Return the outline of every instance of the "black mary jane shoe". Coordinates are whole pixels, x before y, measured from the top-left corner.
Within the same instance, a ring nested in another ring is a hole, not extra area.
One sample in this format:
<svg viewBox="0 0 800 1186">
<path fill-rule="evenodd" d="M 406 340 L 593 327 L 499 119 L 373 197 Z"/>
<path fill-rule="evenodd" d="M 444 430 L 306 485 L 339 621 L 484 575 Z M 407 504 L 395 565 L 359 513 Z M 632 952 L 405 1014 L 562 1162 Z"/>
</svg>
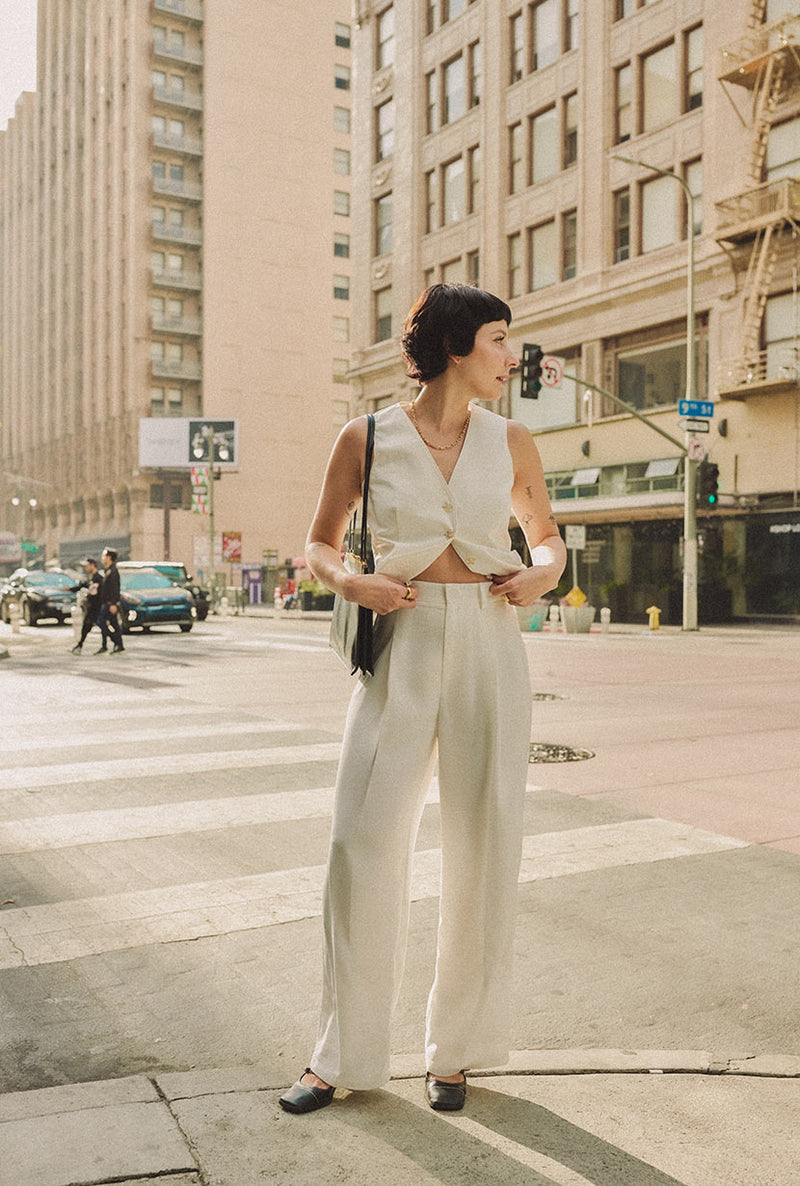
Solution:
<svg viewBox="0 0 800 1186">
<path fill-rule="evenodd" d="M 441 1081 L 433 1076 L 428 1071 L 425 1082 L 425 1096 L 432 1109 L 443 1111 L 457 1111 L 463 1109 L 465 1103 L 467 1086 L 466 1075 L 462 1072 L 463 1077 L 462 1081 L 453 1083 Z"/>
<path fill-rule="evenodd" d="M 285 1111 L 296 1114 L 300 1114 L 312 1112 L 329 1105 L 333 1099 L 335 1087 L 321 1088 L 311 1085 L 303 1084 L 302 1077 L 283 1095 L 279 1099 L 279 1104 Z M 309 1067 L 302 1074 L 314 1073 Z"/>
</svg>

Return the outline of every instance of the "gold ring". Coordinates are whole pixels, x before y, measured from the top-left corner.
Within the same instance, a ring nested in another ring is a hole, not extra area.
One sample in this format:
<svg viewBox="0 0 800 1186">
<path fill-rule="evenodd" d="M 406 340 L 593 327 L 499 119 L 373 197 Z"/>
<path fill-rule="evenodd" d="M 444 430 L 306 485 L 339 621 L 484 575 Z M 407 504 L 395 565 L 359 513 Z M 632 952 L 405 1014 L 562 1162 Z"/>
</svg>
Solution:
<svg viewBox="0 0 800 1186">
<path fill-rule="evenodd" d="M 404 595 L 403 600 L 414 601 L 414 592 L 411 586 L 406 582 L 406 592 Z"/>
<path fill-rule="evenodd" d="M 505 602 L 511 605 L 509 596 L 503 593 L 502 597 Z"/>
</svg>

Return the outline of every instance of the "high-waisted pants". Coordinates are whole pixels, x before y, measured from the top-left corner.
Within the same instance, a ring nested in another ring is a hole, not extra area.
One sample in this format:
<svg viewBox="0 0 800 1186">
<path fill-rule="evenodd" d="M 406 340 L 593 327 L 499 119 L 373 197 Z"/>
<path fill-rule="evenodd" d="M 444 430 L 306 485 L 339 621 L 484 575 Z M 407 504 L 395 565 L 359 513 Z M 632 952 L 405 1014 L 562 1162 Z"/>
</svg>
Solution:
<svg viewBox="0 0 800 1186">
<path fill-rule="evenodd" d="M 374 671 L 355 688 L 349 709 L 338 773 L 323 913 L 325 942 L 322 1014 L 311 1069 L 327 1083 L 358 1090 L 377 1087 L 389 1079 L 391 1017 L 403 972 L 409 918 L 412 854 L 437 752 L 441 823 L 441 889 L 436 970 L 427 1010 L 426 1063 L 432 1074 L 451 1075 L 463 1069 L 502 1065 L 508 1059 L 510 971 L 530 733 L 530 683 L 516 612 L 484 584 L 417 583 L 416 607 L 392 614 L 392 636 Z"/>
</svg>

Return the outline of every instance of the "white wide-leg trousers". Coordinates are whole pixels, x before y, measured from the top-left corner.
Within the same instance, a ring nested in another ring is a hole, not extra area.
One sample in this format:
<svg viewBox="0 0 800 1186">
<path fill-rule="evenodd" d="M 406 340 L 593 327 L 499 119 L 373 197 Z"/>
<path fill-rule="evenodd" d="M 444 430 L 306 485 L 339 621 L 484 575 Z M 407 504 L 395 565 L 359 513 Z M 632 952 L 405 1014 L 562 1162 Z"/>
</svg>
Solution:
<svg viewBox="0 0 800 1186">
<path fill-rule="evenodd" d="M 323 914 L 325 935 L 323 1000 L 318 1041 L 310 1066 L 325 1082 L 354 1089 L 373 1089 L 389 1080 L 391 1017 L 403 973 L 409 916 L 412 854 L 423 807 L 438 751 L 442 849 L 442 872 L 436 972 L 427 1010 L 426 1060 L 429 1071 L 446 1076 L 467 1068 L 502 1065 L 508 1058 L 510 970 L 530 732 L 530 683 L 515 609 L 489 593 L 489 584 L 418 584 L 416 608 L 395 613 L 391 641 L 378 661 L 374 677 L 359 683 L 351 699 L 338 774 Z"/>
</svg>

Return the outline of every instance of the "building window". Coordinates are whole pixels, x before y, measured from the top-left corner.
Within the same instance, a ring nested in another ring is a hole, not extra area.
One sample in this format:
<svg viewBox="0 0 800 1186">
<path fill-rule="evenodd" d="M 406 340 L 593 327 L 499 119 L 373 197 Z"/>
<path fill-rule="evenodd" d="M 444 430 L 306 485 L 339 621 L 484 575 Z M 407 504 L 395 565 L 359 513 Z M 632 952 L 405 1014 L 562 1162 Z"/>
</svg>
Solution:
<svg viewBox="0 0 800 1186">
<path fill-rule="evenodd" d="M 578 48 L 580 28 L 580 0 L 564 0 L 564 53 Z"/>
<path fill-rule="evenodd" d="M 443 180 L 443 220 L 445 225 L 450 225 L 463 219 L 465 215 L 465 175 L 464 162 L 462 156 L 444 165 L 442 170 Z"/>
<path fill-rule="evenodd" d="M 636 0 L 616 0 L 615 5 L 615 19 L 619 20 L 631 15 L 636 9 Z"/>
<path fill-rule="evenodd" d="M 675 230 L 675 188 L 671 184 L 671 178 L 659 177 L 641 184 L 641 252 L 646 253 L 674 243 L 676 239 Z"/>
<path fill-rule="evenodd" d="M 167 264 L 170 272 L 175 273 L 179 273 L 183 271 L 184 263 L 184 258 L 182 254 L 169 252 L 167 255 Z"/>
<path fill-rule="evenodd" d="M 480 146 L 475 146 L 468 150 L 468 193 L 469 197 L 468 210 L 470 214 L 475 213 L 479 210 L 480 204 L 481 160 L 481 153 Z"/>
<path fill-rule="evenodd" d="M 613 194 L 614 224 L 614 262 L 617 263 L 630 259 L 630 195 L 628 187 Z"/>
<path fill-rule="evenodd" d="M 508 192 L 512 194 L 518 192 L 523 186 L 523 129 L 521 121 L 509 126 L 509 168 L 508 181 L 509 187 Z"/>
<path fill-rule="evenodd" d="M 437 174 L 435 169 L 425 173 L 426 233 L 430 233 L 437 228 L 438 222 L 437 212 L 438 196 Z"/>
<path fill-rule="evenodd" d="M 443 105 L 442 120 L 444 124 L 450 123 L 462 117 L 466 111 L 465 66 L 463 56 L 460 55 L 443 66 Z"/>
<path fill-rule="evenodd" d="M 164 415 L 165 407 L 165 387 L 152 386 L 150 389 L 150 398 L 151 414 L 155 416 L 160 416 Z"/>
<path fill-rule="evenodd" d="M 376 159 L 380 161 L 391 155 L 394 149 L 394 103 L 391 99 L 379 106 L 376 110 Z"/>
<path fill-rule="evenodd" d="M 334 383 L 344 383 L 348 382 L 349 359 L 345 358 L 333 358 L 332 363 L 332 378 Z"/>
<path fill-rule="evenodd" d="M 438 83 L 437 76 L 435 71 L 431 71 L 426 76 L 426 132 L 429 134 L 436 132 L 438 128 Z"/>
<path fill-rule="evenodd" d="M 642 131 L 647 132 L 658 128 L 668 123 L 678 115 L 678 100 L 674 42 L 669 44 L 647 55 L 642 58 L 642 94 L 643 100 Z"/>
<path fill-rule="evenodd" d="M 464 13 L 467 6 L 467 0 L 444 0 L 444 18 L 445 22 L 453 20 Z"/>
<path fill-rule="evenodd" d="M 468 253 L 466 259 L 466 283 L 472 286 L 480 287 L 480 254 L 479 250 L 475 250 Z"/>
<path fill-rule="evenodd" d="M 480 42 L 476 41 L 469 46 L 469 106 L 474 107 L 480 105 L 482 81 L 482 55 Z"/>
<path fill-rule="evenodd" d="M 576 276 L 577 266 L 577 211 L 573 210 L 563 213 L 562 218 L 562 280 L 570 280 Z"/>
<path fill-rule="evenodd" d="M 334 173 L 346 176 L 350 174 L 351 166 L 350 152 L 347 150 L 335 148 L 333 152 L 334 162 Z"/>
<path fill-rule="evenodd" d="M 160 115 L 152 115 L 152 131 L 157 136 L 165 136 L 166 132 L 167 122 L 165 117 Z"/>
<path fill-rule="evenodd" d="M 394 7 L 391 6 L 378 15 L 377 23 L 376 69 L 380 70 L 394 63 L 395 39 L 395 20 Z"/>
<path fill-rule="evenodd" d="M 391 252 L 393 248 L 393 196 L 391 192 L 382 196 L 375 201 L 375 251 L 378 256 Z"/>
<path fill-rule="evenodd" d="M 440 274 L 440 282 L 446 284 L 464 284 L 464 276 L 462 258 L 460 257 L 446 262 L 441 265 Z"/>
<path fill-rule="evenodd" d="M 350 196 L 348 192 L 335 190 L 333 197 L 333 209 L 335 214 L 349 216 L 350 212 Z"/>
<path fill-rule="evenodd" d="M 440 0 L 427 0 L 426 15 L 426 35 L 430 35 L 437 30 L 440 24 Z"/>
<path fill-rule="evenodd" d="M 151 164 L 151 173 L 153 181 L 158 182 L 164 182 L 166 179 L 166 163 L 161 161 L 153 161 Z"/>
<path fill-rule="evenodd" d="M 522 292 L 522 234 L 518 232 L 509 236 L 507 240 L 508 264 L 508 283 L 507 287 L 509 299 L 520 296 Z"/>
<path fill-rule="evenodd" d="M 559 170 L 559 153 L 556 109 L 554 105 L 531 118 L 531 183 L 536 184 L 554 175 Z"/>
<path fill-rule="evenodd" d="M 163 272 L 165 268 L 166 260 L 165 253 L 158 251 L 151 251 L 150 260 L 151 269 L 154 273 Z"/>
<path fill-rule="evenodd" d="M 560 40 L 559 0 L 541 0 L 533 6 L 531 23 L 532 39 L 531 69 L 535 71 L 543 68 L 555 62 L 559 56 Z"/>
<path fill-rule="evenodd" d="M 351 29 L 349 25 L 337 22 L 334 24 L 334 41 L 336 46 L 340 48 L 351 48 Z"/>
<path fill-rule="evenodd" d="M 335 257 L 349 258 L 350 254 L 350 238 L 349 234 L 338 232 L 334 233 L 333 253 Z"/>
<path fill-rule="evenodd" d="M 334 316 L 332 320 L 332 337 L 334 341 L 341 342 L 348 342 L 350 337 L 350 323 L 348 317 L 340 316 Z"/>
<path fill-rule="evenodd" d="M 684 165 L 684 178 L 692 195 L 693 219 L 693 233 L 697 236 L 701 234 L 703 222 L 702 210 L 703 172 L 702 162 L 699 158 Z M 684 216 L 683 237 L 688 238 L 688 200 L 684 208 Z"/>
<path fill-rule="evenodd" d="M 351 80 L 351 72 L 349 66 L 339 65 L 334 65 L 334 84 L 336 89 L 350 90 Z"/>
<path fill-rule="evenodd" d="M 767 181 L 775 181 L 785 177 L 797 177 L 800 173 L 800 116 L 770 126 L 765 159 Z"/>
<path fill-rule="evenodd" d="M 686 339 L 642 345 L 632 349 L 619 351 L 616 355 L 617 389 L 621 398 L 639 410 L 660 406 L 674 406 L 683 395 L 685 390 Z"/>
<path fill-rule="evenodd" d="M 633 120 L 633 80 L 632 67 L 630 63 L 626 63 L 615 70 L 615 115 L 616 119 L 615 134 L 615 143 L 621 143 L 629 140 L 632 134 Z"/>
<path fill-rule="evenodd" d="M 685 69 L 685 83 L 684 110 L 690 111 L 702 106 L 703 94 L 703 28 L 700 24 L 685 34 L 684 39 Z"/>
<path fill-rule="evenodd" d="M 334 130 L 343 133 L 350 133 L 351 129 L 351 113 L 349 108 L 334 106 Z"/>
<path fill-rule="evenodd" d="M 350 292 L 350 282 L 349 277 L 341 275 L 335 275 L 333 279 L 333 293 L 334 299 L 341 300 L 349 300 Z"/>
<path fill-rule="evenodd" d="M 375 292 L 374 297 L 375 342 L 385 341 L 392 337 L 392 290 L 390 286 Z"/>
<path fill-rule="evenodd" d="M 166 89 L 167 81 L 167 76 L 166 72 L 158 70 L 153 70 L 151 76 L 153 86 L 162 89 Z"/>
<path fill-rule="evenodd" d="M 557 277 L 557 246 L 556 225 L 553 219 L 529 230 L 529 265 L 530 287 L 533 292 L 556 283 Z"/>
<path fill-rule="evenodd" d="M 510 84 L 522 79 L 524 71 L 524 26 L 522 13 L 517 13 L 511 17 L 509 22 L 510 60 Z"/>
<path fill-rule="evenodd" d="M 796 299 L 794 293 L 788 292 L 768 297 L 766 303 L 763 322 L 764 342 L 766 349 L 766 373 L 769 378 L 796 378 L 800 355 L 798 351 L 796 323 Z"/>
<path fill-rule="evenodd" d="M 576 92 L 565 97 L 563 104 L 563 167 L 569 167 L 577 162 L 578 150 L 578 96 Z"/>
</svg>

